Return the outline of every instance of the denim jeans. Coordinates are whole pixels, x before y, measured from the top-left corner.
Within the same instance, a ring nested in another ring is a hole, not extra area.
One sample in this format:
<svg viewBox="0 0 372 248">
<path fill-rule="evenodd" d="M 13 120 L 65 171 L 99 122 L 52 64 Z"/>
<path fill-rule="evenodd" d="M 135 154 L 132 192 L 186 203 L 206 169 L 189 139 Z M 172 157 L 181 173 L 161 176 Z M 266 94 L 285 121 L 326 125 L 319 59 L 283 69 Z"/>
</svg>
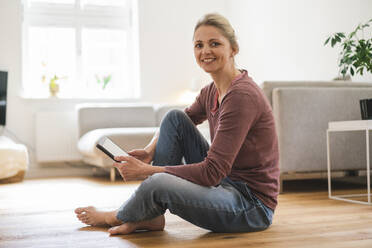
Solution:
<svg viewBox="0 0 372 248">
<path fill-rule="evenodd" d="M 119 209 L 116 217 L 124 222 L 137 222 L 154 218 L 163 214 L 168 209 L 172 213 L 200 227 L 216 232 L 247 232 L 263 230 L 269 227 L 272 223 L 273 211 L 262 203 L 250 190 L 244 182 L 234 181 L 227 177 L 222 180 L 218 186 L 212 187 L 205 187 L 167 173 L 157 173 L 144 180 L 134 193 Z M 172 165 L 181 164 L 183 158 L 186 163 L 194 163 L 203 161 L 209 148 L 208 142 L 202 136 L 190 119 L 184 112 L 177 110 L 172 110 L 163 118 L 160 128 L 160 133 L 153 162 L 153 166 Z"/>
</svg>

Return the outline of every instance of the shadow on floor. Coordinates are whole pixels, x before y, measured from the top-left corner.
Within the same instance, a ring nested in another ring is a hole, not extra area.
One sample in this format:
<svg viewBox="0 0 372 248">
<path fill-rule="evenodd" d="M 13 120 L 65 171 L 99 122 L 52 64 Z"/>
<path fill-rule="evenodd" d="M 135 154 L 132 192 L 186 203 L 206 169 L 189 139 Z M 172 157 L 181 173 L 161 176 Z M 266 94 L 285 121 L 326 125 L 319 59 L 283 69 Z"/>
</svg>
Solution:
<svg viewBox="0 0 372 248">
<path fill-rule="evenodd" d="M 284 181 L 283 184 L 284 193 L 308 192 L 328 191 L 328 179 L 304 179 L 302 180 L 292 180 Z M 356 177 L 352 177 L 338 178 L 332 179 L 332 189 L 336 190 L 355 189 L 366 189 L 367 185 L 366 181 L 366 177 L 360 177 L 354 176 Z"/>
</svg>

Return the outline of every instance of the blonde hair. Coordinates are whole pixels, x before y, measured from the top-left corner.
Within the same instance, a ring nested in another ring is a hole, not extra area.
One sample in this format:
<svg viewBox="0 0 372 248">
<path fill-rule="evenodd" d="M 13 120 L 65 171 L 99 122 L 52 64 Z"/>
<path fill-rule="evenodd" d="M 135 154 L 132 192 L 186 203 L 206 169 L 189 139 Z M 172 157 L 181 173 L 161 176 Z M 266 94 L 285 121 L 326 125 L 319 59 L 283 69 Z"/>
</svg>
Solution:
<svg viewBox="0 0 372 248">
<path fill-rule="evenodd" d="M 239 47 L 235 33 L 235 32 L 228 20 L 223 16 L 217 13 L 209 13 L 211 14 L 207 14 L 200 19 L 197 23 L 194 29 L 194 35 L 196 31 L 200 26 L 212 26 L 220 30 L 222 35 L 229 40 L 229 42 L 233 50 L 237 52 L 239 51 Z"/>
</svg>

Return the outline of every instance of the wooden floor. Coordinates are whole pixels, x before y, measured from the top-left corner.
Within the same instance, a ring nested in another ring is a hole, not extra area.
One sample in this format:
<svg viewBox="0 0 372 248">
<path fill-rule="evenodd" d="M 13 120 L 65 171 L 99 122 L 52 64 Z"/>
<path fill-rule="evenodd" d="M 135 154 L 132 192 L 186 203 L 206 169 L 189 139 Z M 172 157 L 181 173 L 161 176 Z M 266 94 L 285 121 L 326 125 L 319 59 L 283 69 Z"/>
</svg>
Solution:
<svg viewBox="0 0 372 248">
<path fill-rule="evenodd" d="M 131 194 L 138 184 L 118 182 L 112 183 L 106 178 L 97 179 L 87 178 L 64 178 L 60 179 L 26 180 L 20 183 L 0 185 L 0 248 L 24 247 L 91 247 L 188 247 L 228 248 L 237 247 L 315 247 L 319 248 L 326 247 L 359 247 L 372 247 L 372 207 L 328 199 L 326 190 L 327 186 L 325 181 L 311 181 L 285 182 L 286 192 L 279 197 L 279 203 L 272 226 L 267 231 L 252 233 L 226 234 L 212 233 L 197 227 L 167 212 L 165 232 L 145 232 L 119 236 L 109 236 L 106 228 L 99 228 L 87 227 L 76 220 L 73 211 L 76 206 L 94 205 L 103 209 L 115 209 Z M 342 187 L 342 193 L 349 192 L 359 192 L 362 187 L 355 184 L 339 183 Z"/>
</svg>

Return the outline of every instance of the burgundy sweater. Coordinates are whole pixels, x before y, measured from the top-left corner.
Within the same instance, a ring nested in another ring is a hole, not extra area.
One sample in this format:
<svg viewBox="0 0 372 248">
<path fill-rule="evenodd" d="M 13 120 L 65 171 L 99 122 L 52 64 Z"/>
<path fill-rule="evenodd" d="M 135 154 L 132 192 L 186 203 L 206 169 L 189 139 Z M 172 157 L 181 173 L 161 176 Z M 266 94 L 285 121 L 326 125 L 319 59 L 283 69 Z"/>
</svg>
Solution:
<svg viewBox="0 0 372 248">
<path fill-rule="evenodd" d="M 202 89 L 195 102 L 189 107 L 185 111 L 192 121 L 197 125 L 208 119 L 210 129 L 211 145 L 206 158 L 202 162 L 191 164 L 172 166 L 166 166 L 166 172 L 204 186 L 214 186 L 219 184 L 222 179 L 228 176 L 232 180 L 245 182 L 251 190 L 265 205 L 274 210 L 277 204 L 277 198 L 279 187 L 279 170 L 278 163 L 279 157 L 277 136 L 271 107 L 261 90 L 248 75 L 247 71 L 245 71 L 235 78 L 219 106 L 218 101 L 218 92 L 213 82 Z"/>
</svg>

